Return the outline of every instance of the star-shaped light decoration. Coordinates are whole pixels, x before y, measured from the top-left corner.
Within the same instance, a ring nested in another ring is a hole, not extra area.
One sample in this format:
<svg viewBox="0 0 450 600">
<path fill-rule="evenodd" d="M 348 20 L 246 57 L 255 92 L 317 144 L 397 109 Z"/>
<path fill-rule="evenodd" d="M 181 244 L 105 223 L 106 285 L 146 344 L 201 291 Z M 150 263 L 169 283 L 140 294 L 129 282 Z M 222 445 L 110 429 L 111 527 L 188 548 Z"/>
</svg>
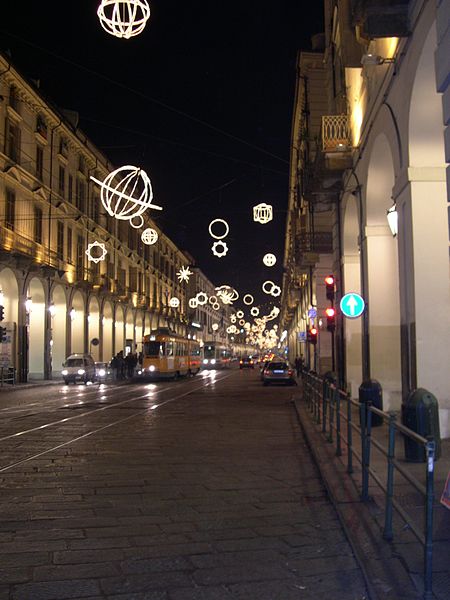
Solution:
<svg viewBox="0 0 450 600">
<path fill-rule="evenodd" d="M 214 255 L 220 258 L 226 256 L 228 249 L 226 242 L 220 241 L 215 241 L 212 246 L 211 249 Z"/>
<path fill-rule="evenodd" d="M 97 263 L 101 261 L 104 261 L 107 254 L 107 251 L 104 243 L 101 243 L 97 241 L 93 241 L 95 242 L 88 244 L 88 248 L 85 252 L 88 257 L 88 260 L 91 262 Z M 92 253 L 92 248 L 99 248 L 101 251 L 101 254 L 98 250 L 94 256 Z"/>
<path fill-rule="evenodd" d="M 189 266 L 181 266 L 180 270 L 177 272 L 177 276 L 180 282 L 186 281 L 184 282 L 189 282 L 189 277 L 194 274 L 191 270 L 190 272 Z"/>
</svg>

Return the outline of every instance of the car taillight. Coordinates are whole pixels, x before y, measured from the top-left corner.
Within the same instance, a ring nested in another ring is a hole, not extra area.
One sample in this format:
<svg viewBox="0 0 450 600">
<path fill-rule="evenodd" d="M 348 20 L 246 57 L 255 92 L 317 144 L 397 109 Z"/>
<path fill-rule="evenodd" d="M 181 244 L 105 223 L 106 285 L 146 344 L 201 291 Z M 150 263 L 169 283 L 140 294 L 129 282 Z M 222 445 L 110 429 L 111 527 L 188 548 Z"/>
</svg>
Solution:
<svg viewBox="0 0 450 600">
<path fill-rule="evenodd" d="M 293 370 L 289 370 L 288 373 L 290 375 L 292 375 L 293 374 Z"/>
<path fill-rule="evenodd" d="M 243 362 L 244 361 L 240 360 L 240 364 L 243 364 Z"/>
</svg>

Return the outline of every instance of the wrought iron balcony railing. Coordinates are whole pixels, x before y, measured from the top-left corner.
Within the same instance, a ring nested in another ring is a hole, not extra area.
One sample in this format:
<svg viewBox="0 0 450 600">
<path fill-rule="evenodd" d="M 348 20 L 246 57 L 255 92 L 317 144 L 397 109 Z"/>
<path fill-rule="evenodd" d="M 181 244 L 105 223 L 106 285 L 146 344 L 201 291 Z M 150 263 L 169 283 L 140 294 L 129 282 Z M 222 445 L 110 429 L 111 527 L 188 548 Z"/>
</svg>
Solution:
<svg viewBox="0 0 450 600">
<path fill-rule="evenodd" d="M 296 241 L 295 246 L 296 254 L 300 254 L 310 252 L 322 254 L 331 253 L 333 249 L 332 240 L 332 232 L 304 232 L 296 235 Z"/>
<path fill-rule="evenodd" d="M 351 144 L 349 124 L 349 120 L 348 115 L 344 114 L 340 115 L 332 115 L 322 116 L 322 150 L 325 152 L 343 152 L 351 150 Z"/>
</svg>

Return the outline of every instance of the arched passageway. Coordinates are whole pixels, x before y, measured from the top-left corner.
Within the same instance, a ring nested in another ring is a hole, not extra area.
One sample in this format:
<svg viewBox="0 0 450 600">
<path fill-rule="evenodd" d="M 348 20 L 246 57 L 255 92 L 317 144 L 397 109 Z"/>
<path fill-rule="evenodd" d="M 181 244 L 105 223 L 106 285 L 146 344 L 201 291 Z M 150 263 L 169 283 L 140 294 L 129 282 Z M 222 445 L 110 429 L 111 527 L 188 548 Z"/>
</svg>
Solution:
<svg viewBox="0 0 450 600">
<path fill-rule="evenodd" d="M 66 358 L 66 334 L 67 312 L 67 303 L 65 291 L 62 286 L 58 285 L 53 289 L 50 301 L 51 331 L 51 366 L 53 375 L 60 375 L 62 368 L 62 364 Z"/>
</svg>

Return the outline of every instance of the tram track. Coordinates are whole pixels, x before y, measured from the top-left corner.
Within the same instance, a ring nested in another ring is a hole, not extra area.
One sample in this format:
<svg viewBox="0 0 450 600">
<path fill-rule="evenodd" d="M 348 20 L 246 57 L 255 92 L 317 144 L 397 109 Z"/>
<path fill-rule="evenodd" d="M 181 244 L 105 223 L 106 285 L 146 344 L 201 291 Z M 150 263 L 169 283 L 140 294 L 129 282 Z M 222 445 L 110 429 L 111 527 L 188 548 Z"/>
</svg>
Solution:
<svg viewBox="0 0 450 600">
<path fill-rule="evenodd" d="M 171 402 L 178 400 L 208 387 L 229 377 L 230 373 L 224 376 L 213 380 L 208 377 L 206 382 L 194 388 L 166 399 L 159 401 L 155 398 L 149 398 L 148 392 L 125 400 L 120 400 L 92 410 L 87 410 L 82 413 L 49 422 L 0 437 L 0 444 L 8 441 L 21 440 L 39 431 L 47 430 L 58 425 L 64 425 L 72 421 L 79 420 L 89 417 L 97 413 L 106 413 L 106 411 L 120 408 L 128 404 L 145 399 L 153 401 L 153 405 L 148 405 L 143 408 L 138 409 L 131 414 L 101 425 L 89 431 L 41 451 L 24 457 L 7 464 L 0 465 L 0 473 L 8 471 L 14 468 L 25 464 L 62 448 L 67 447 L 76 442 L 99 433 L 105 430 L 142 415 L 146 414 L 150 411 L 156 410 Z M 161 394 L 178 386 L 173 385 L 168 388 L 162 388 L 155 391 L 155 394 Z M 0 448 L 0 452 L 4 455 L 7 451 Z M 34 444 L 37 440 L 33 439 L 30 441 Z M 17 452 L 17 447 L 12 450 Z M 129 410 L 133 410 L 132 406 Z"/>
</svg>

